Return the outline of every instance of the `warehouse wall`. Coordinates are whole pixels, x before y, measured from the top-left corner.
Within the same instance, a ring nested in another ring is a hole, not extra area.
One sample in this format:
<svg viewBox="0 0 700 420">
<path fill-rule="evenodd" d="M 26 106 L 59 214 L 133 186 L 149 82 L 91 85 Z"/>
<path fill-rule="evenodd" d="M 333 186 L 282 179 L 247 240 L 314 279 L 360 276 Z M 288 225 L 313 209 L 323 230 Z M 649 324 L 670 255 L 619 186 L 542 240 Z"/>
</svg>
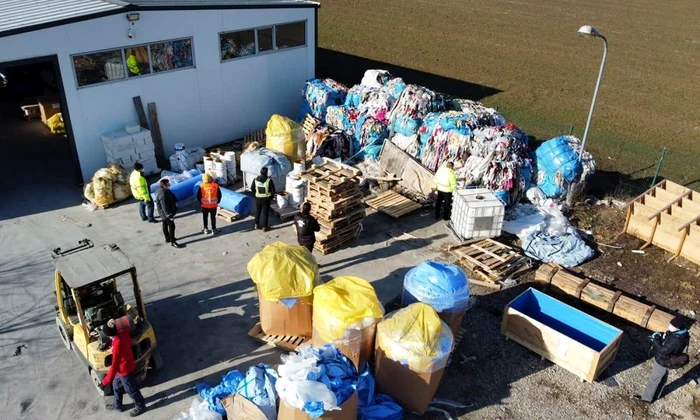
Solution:
<svg viewBox="0 0 700 420">
<path fill-rule="evenodd" d="M 172 153 L 174 143 L 183 142 L 189 147 L 206 147 L 242 137 L 249 132 L 262 127 L 274 112 L 295 118 L 300 104 L 300 92 L 305 80 L 314 76 L 315 58 L 314 8 L 280 9 L 202 11 L 159 11 L 143 12 L 134 28 L 135 38 L 128 39 L 126 13 L 7 37 L 0 39 L 0 62 L 58 54 L 75 140 L 84 180 L 90 178 L 95 170 L 105 165 L 105 154 L 99 137 L 101 133 L 121 128 L 128 122 L 138 121 L 132 98 L 141 95 L 144 104 L 156 102 L 166 155 Z M 195 67 L 85 87 L 78 89 L 70 55 L 171 39 L 193 36 Z M 222 32 L 307 19 L 307 46 L 224 62 L 220 61 L 218 33 Z"/>
</svg>

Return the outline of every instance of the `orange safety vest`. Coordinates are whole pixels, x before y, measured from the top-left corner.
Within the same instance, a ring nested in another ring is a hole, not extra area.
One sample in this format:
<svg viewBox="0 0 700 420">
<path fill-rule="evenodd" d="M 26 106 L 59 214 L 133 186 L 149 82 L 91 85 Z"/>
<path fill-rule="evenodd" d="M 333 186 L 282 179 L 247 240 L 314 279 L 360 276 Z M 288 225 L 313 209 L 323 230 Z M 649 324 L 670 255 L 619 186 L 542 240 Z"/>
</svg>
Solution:
<svg viewBox="0 0 700 420">
<path fill-rule="evenodd" d="M 210 183 L 201 184 L 200 188 L 202 197 L 201 200 L 201 204 L 202 208 L 210 209 L 214 209 L 218 207 L 217 198 L 218 186 L 219 185 L 213 182 L 208 182 Z"/>
</svg>

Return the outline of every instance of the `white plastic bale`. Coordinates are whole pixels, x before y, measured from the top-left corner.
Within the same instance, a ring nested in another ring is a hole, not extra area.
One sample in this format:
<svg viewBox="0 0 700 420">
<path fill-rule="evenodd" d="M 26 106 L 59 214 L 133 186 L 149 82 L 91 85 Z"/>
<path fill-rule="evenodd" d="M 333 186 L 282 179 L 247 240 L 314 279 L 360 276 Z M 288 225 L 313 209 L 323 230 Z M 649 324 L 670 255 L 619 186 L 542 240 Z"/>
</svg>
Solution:
<svg viewBox="0 0 700 420">
<path fill-rule="evenodd" d="M 235 156 L 235 152 L 229 151 L 225 152 L 223 157 L 226 164 L 227 176 L 229 182 L 235 182 L 237 179 L 237 172 Z"/>
</svg>

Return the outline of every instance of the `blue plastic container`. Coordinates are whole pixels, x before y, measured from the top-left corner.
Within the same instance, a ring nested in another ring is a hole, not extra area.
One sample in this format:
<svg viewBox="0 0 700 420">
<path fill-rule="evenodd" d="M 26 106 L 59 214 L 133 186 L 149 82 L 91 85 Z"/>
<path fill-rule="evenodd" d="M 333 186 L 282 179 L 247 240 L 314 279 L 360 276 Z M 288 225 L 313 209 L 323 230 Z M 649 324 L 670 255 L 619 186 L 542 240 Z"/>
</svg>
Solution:
<svg viewBox="0 0 700 420">
<path fill-rule="evenodd" d="M 462 311 L 468 307 L 470 294 L 468 278 L 464 271 L 456 265 L 433 261 L 426 261 L 413 268 L 405 275 L 402 298 L 402 308 L 416 302 L 421 302 L 431 305 L 438 313 L 454 313 Z"/>
</svg>

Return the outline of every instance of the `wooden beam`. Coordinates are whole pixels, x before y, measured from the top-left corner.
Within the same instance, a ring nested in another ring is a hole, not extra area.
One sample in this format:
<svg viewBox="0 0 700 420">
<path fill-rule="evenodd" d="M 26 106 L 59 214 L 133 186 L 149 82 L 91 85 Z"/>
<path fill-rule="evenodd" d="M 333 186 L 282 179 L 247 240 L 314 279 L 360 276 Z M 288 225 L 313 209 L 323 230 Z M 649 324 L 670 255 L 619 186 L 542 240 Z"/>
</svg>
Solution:
<svg viewBox="0 0 700 420">
<path fill-rule="evenodd" d="M 650 221 L 654 218 L 658 216 L 662 213 L 669 210 L 673 205 L 679 202 L 685 198 L 685 197 L 690 195 L 692 192 L 690 189 L 689 191 L 678 197 L 674 200 L 667 204 L 656 212 L 648 217 L 649 222 Z"/>
<path fill-rule="evenodd" d="M 157 105 L 154 102 L 148 103 L 148 108 L 152 127 L 151 132 L 155 148 L 156 158 L 159 167 L 164 168 L 169 167 L 169 162 L 165 158 L 162 135 L 159 124 L 156 106 Z"/>
<path fill-rule="evenodd" d="M 135 96 L 137 97 L 133 97 L 133 100 L 139 120 L 140 127 L 150 130 L 148 122 L 142 101 L 140 96 Z"/>
<path fill-rule="evenodd" d="M 626 204 L 621 208 L 626 208 L 628 207 L 635 202 L 637 202 L 643 197 L 648 194 L 652 191 L 657 187 L 661 187 L 665 185 L 666 181 L 667 180 L 663 180 L 658 183 L 651 187 L 651 188 L 635 198 Z"/>
</svg>

